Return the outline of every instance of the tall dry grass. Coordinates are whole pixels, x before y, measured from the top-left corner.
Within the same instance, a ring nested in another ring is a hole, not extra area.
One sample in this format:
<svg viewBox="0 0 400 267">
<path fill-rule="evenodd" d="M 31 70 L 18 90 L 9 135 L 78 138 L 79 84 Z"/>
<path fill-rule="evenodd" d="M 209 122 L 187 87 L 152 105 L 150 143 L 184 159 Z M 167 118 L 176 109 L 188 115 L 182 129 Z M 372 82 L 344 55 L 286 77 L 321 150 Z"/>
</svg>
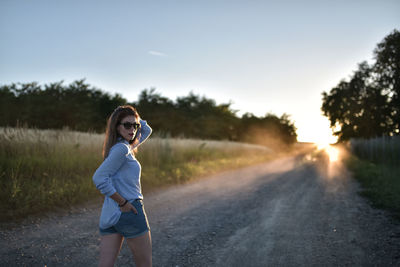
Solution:
<svg viewBox="0 0 400 267">
<path fill-rule="evenodd" d="M 1 220 L 10 220 L 23 216 L 70 205 L 84 201 L 100 195 L 92 181 L 92 175 L 102 161 L 101 154 L 101 149 L 104 136 L 102 134 L 75 132 L 66 130 L 42 130 L 23 128 L 0 128 L 0 208 Z M 145 191 L 161 186 L 185 182 L 193 178 L 230 168 L 238 167 L 263 161 L 272 157 L 272 151 L 265 147 L 253 145 L 223 141 L 211 141 L 184 139 L 161 138 L 153 136 L 139 148 L 137 156 L 142 166 L 142 184 Z"/>
</svg>

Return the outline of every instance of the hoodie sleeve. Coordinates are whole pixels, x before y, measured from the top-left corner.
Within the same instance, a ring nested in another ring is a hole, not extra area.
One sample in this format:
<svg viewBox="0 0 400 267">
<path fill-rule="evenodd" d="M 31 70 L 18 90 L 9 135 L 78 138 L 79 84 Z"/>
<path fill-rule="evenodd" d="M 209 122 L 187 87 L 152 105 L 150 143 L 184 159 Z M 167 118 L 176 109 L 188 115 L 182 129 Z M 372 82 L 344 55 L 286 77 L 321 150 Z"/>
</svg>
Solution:
<svg viewBox="0 0 400 267">
<path fill-rule="evenodd" d="M 141 125 L 138 138 L 139 138 L 139 142 L 136 146 L 135 144 L 135 148 L 139 146 L 141 144 L 146 141 L 151 134 L 152 132 L 152 128 L 146 123 L 148 122 L 144 120 L 140 120 L 140 123 Z"/>
<path fill-rule="evenodd" d="M 129 152 L 129 148 L 125 144 L 121 143 L 116 143 L 110 150 L 109 154 L 99 167 L 95 172 L 93 176 L 93 181 L 99 191 L 103 194 L 107 196 L 113 195 L 116 191 L 112 183 L 111 178 L 112 175 L 115 174 L 127 159 L 127 155 Z"/>
</svg>

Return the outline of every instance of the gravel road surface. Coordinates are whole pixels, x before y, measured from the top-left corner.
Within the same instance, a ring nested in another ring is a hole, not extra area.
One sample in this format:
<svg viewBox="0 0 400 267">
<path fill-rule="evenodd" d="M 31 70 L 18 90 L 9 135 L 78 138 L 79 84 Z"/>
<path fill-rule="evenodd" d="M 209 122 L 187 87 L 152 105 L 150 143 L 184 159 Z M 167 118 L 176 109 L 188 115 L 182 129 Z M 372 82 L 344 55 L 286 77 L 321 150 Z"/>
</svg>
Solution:
<svg viewBox="0 0 400 267">
<path fill-rule="evenodd" d="M 153 266 L 159 266 L 400 266 L 400 227 L 385 212 L 371 208 L 367 201 L 358 195 L 359 186 L 338 161 L 333 163 L 304 154 L 282 158 L 263 164 L 225 172 L 186 184 L 147 194 L 144 201 L 151 227 L 153 243 Z M 96 266 L 99 252 L 98 220 L 102 200 L 98 199 L 67 212 L 52 213 L 40 218 L 28 218 L 19 224 L 0 224 L 0 266 Z M 130 252 L 125 242 L 115 266 L 135 266 Z"/>
</svg>

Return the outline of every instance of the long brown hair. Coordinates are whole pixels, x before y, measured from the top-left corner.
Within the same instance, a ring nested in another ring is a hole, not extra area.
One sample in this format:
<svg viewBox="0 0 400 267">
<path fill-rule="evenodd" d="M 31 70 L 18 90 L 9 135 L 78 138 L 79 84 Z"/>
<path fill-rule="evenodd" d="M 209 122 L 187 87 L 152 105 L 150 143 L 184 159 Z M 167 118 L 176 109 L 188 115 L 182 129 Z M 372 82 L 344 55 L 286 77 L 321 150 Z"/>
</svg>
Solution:
<svg viewBox="0 0 400 267">
<path fill-rule="evenodd" d="M 136 109 L 129 105 L 124 105 L 122 106 L 118 106 L 113 112 L 108 119 L 107 123 L 105 136 L 102 153 L 103 159 L 107 157 L 110 150 L 113 145 L 117 142 L 117 138 L 120 136 L 117 130 L 117 126 L 121 121 L 123 119 L 127 116 L 134 116 L 137 120 L 141 119 Z M 135 139 L 133 143 L 130 143 L 131 147 L 139 141 Z M 135 137 L 136 138 L 137 134 Z"/>
</svg>

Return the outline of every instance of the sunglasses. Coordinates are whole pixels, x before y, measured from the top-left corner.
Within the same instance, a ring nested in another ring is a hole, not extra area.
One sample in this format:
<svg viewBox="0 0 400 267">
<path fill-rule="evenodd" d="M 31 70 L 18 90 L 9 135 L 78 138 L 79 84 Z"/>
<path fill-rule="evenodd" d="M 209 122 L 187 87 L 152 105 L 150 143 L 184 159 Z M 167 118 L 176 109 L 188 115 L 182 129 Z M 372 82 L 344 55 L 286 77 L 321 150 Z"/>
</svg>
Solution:
<svg viewBox="0 0 400 267">
<path fill-rule="evenodd" d="M 131 129 L 132 125 L 133 127 L 136 131 L 139 127 L 140 129 L 140 124 L 136 122 L 134 123 L 127 122 L 123 123 L 119 123 L 120 126 L 122 124 L 125 129 L 127 130 Z"/>
</svg>

